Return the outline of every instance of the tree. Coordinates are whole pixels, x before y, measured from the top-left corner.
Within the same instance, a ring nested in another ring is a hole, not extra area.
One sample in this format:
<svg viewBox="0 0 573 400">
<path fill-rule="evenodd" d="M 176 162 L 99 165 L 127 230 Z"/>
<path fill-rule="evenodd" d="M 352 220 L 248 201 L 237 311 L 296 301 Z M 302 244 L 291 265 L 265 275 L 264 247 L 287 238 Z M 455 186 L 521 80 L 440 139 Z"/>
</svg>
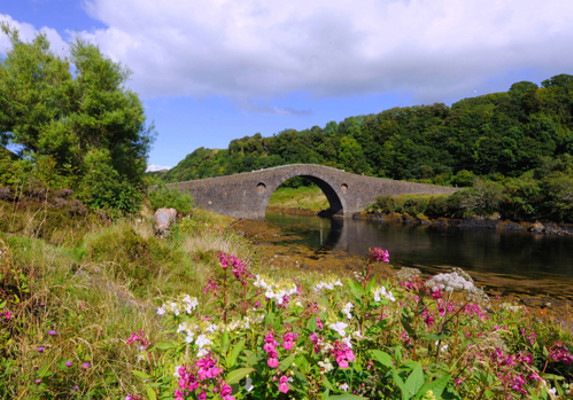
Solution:
<svg viewBox="0 0 573 400">
<path fill-rule="evenodd" d="M 105 57 L 96 46 L 77 39 L 71 46 L 69 58 L 62 58 L 51 52 L 45 35 L 39 34 L 29 43 L 21 41 L 17 32 L 3 24 L 2 30 L 10 39 L 12 48 L 0 65 L 0 141 L 19 145 L 22 149 L 20 156 L 36 160 L 44 155 L 54 159 L 54 172 L 63 175 L 73 173 L 76 178 L 76 191 L 84 194 L 84 200 L 95 208 L 119 208 L 128 212 L 125 201 L 120 205 L 114 200 L 140 189 L 146 167 L 146 160 L 153 135 L 153 127 L 146 125 L 143 107 L 137 95 L 124 86 L 130 73 L 120 65 Z M 95 194 L 85 186 L 92 185 L 93 175 L 93 154 L 105 155 L 106 167 L 110 173 L 101 185 L 110 185 L 110 191 L 100 188 L 99 192 L 114 192 L 115 196 L 107 196 L 105 201 L 94 198 Z"/>
</svg>

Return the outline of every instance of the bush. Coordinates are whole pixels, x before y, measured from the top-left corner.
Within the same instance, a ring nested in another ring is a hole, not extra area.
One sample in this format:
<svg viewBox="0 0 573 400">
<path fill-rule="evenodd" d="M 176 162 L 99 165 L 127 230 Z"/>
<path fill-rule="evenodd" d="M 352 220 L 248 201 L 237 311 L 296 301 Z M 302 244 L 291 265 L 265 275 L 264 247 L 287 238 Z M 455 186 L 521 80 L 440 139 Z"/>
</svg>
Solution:
<svg viewBox="0 0 573 400">
<path fill-rule="evenodd" d="M 112 165 L 109 151 L 105 149 L 96 149 L 89 151 L 85 158 L 86 171 L 80 184 L 79 196 L 87 206 L 95 210 L 101 210 L 106 212 L 115 217 L 135 212 L 139 210 L 142 198 L 142 191 L 134 186 L 126 180 L 122 179 L 117 171 Z"/>
<path fill-rule="evenodd" d="M 374 209 L 382 213 L 387 214 L 393 213 L 395 210 L 396 204 L 396 200 L 394 197 L 390 196 L 381 196 L 379 197 L 378 197 L 376 202 L 374 205 Z"/>
<path fill-rule="evenodd" d="M 425 213 L 429 200 L 427 196 L 407 196 L 403 203 L 402 207 L 404 212 L 414 217 L 421 213 Z"/>
<path fill-rule="evenodd" d="M 193 210 L 193 199 L 189 193 L 182 193 L 177 189 L 165 186 L 166 185 L 160 185 L 157 189 L 151 190 L 148 194 L 148 199 L 150 204 L 154 211 L 161 208 L 173 208 L 182 214 L 190 214 Z"/>
<path fill-rule="evenodd" d="M 448 211 L 448 197 L 450 196 L 444 195 L 438 196 L 432 196 L 429 200 L 425 212 L 426 216 L 433 219 L 443 217 L 447 215 Z"/>
</svg>

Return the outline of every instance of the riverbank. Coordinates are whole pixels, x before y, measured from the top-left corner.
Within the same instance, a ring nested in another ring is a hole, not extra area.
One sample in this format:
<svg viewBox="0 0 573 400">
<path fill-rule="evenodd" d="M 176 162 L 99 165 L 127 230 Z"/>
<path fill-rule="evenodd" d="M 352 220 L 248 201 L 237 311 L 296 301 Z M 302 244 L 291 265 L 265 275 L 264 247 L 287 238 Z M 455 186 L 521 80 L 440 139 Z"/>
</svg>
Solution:
<svg viewBox="0 0 573 400">
<path fill-rule="evenodd" d="M 558 224 L 551 222 L 517 222 L 490 218 L 478 217 L 469 217 L 461 219 L 440 218 L 436 219 L 430 219 L 426 217 L 413 217 L 407 214 L 393 213 L 387 214 L 376 211 L 366 211 L 364 212 L 355 214 L 353 218 L 358 219 L 362 219 L 384 223 L 400 223 L 406 225 L 424 225 L 447 229 L 486 229 L 499 231 L 528 232 L 535 234 L 543 234 L 569 237 L 573 238 L 573 224 Z M 283 211 L 288 213 L 288 210 Z"/>
<path fill-rule="evenodd" d="M 286 234 L 278 227 L 263 221 L 251 221 L 243 220 L 235 223 L 233 228 L 248 238 L 265 256 L 270 266 L 279 265 L 283 268 L 305 271 L 317 271 L 321 273 L 352 276 L 362 271 L 365 265 L 365 256 L 344 255 L 340 252 L 316 251 L 299 242 L 301 238 L 291 232 Z M 515 301 L 536 311 L 546 313 L 558 320 L 561 325 L 573 332 L 573 279 L 557 276 L 545 276 L 541 279 L 519 275 L 475 271 L 466 270 L 473 278 L 477 286 L 481 287 L 493 300 L 497 297 L 502 301 Z M 425 279 L 437 274 L 449 271 L 452 265 L 430 265 L 416 264 L 410 265 L 419 269 Z M 383 279 L 392 278 L 404 266 L 393 262 L 377 269 L 376 273 Z M 282 210 L 290 215 L 291 210 Z"/>
</svg>

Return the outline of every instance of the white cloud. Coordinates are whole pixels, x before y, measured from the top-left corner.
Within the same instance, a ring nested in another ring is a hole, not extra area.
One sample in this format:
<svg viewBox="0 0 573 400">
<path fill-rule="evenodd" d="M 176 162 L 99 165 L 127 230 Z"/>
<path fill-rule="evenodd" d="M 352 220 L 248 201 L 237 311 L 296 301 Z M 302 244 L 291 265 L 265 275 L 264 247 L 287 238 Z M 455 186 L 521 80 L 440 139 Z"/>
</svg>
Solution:
<svg viewBox="0 0 573 400">
<path fill-rule="evenodd" d="M 164 166 L 151 164 L 152 165 L 148 165 L 146 172 L 152 172 L 164 170 L 169 170 L 173 167 L 168 166 Z"/>
<path fill-rule="evenodd" d="M 547 77 L 562 72 L 573 73 L 573 53 L 569 50 L 573 39 L 573 2 L 560 0 L 296 0 L 274 2 L 259 0 L 161 0 L 87 0 L 85 8 L 92 17 L 102 22 L 107 28 L 80 34 L 85 38 L 98 44 L 104 53 L 133 70 L 131 87 L 145 97 L 163 96 L 225 96 L 249 111 L 291 115 L 307 111 L 272 108 L 272 99 L 294 92 L 305 92 L 315 97 L 359 95 L 395 91 L 410 93 L 419 101 L 431 101 L 454 98 L 486 83 L 494 76 L 503 76 L 515 71 L 530 70 L 540 71 Z"/>
<path fill-rule="evenodd" d="M 66 56 L 69 51 L 69 45 L 60 35 L 55 29 L 46 26 L 37 29 L 29 23 L 16 21 L 10 15 L 0 14 L 0 23 L 5 23 L 11 28 L 17 30 L 21 40 L 28 42 L 32 41 L 37 34 L 40 33 L 44 34 L 50 43 L 50 49 L 56 54 L 60 56 Z M 0 35 L 0 55 L 6 54 L 11 48 L 11 46 L 9 38 L 1 32 Z"/>
</svg>

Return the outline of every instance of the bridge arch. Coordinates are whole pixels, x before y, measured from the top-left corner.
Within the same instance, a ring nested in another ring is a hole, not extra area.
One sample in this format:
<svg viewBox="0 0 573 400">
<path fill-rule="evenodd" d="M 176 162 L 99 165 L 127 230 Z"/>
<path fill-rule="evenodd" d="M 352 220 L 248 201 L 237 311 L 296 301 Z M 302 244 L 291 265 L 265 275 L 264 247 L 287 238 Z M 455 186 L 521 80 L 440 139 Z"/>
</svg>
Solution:
<svg viewBox="0 0 573 400">
<path fill-rule="evenodd" d="M 263 181 L 257 183 L 257 192 L 263 195 L 259 198 L 258 210 L 258 214 L 264 216 L 269 201 L 272 195 L 278 188 L 282 184 L 288 180 L 295 177 L 301 177 L 307 179 L 319 187 L 327 199 L 330 207 L 330 213 L 333 215 L 343 215 L 346 208 L 346 202 L 344 194 L 348 188 L 348 184 L 344 183 L 340 184 L 322 176 L 317 176 L 320 174 L 297 173 L 293 171 L 289 171 L 278 178 L 272 179 L 272 183 L 268 183 Z"/>
</svg>

